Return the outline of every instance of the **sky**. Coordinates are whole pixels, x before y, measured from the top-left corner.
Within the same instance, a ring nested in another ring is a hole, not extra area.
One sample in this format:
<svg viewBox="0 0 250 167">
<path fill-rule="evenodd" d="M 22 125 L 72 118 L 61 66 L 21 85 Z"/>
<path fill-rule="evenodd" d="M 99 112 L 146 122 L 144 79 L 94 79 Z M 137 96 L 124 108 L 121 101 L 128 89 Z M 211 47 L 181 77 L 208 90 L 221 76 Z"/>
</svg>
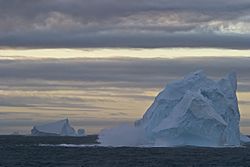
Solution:
<svg viewBox="0 0 250 167">
<path fill-rule="evenodd" d="M 219 79 L 223 77 L 230 71 L 236 71 L 238 75 L 238 96 L 241 115 L 241 131 L 250 134 L 250 36 L 250 0 L 211 0 L 207 1 L 195 0 L 125 0 L 55 0 L 51 1 L 43 0 L 36 1 L 32 0 L 0 0 L 0 134 L 8 134 L 17 131 L 23 134 L 28 134 L 33 125 L 52 121 L 68 117 L 75 128 L 85 128 L 89 134 L 98 133 L 100 129 L 134 121 L 140 118 L 153 101 L 155 96 L 165 87 L 168 82 L 181 78 L 188 73 L 202 68 L 213 79 Z"/>
</svg>

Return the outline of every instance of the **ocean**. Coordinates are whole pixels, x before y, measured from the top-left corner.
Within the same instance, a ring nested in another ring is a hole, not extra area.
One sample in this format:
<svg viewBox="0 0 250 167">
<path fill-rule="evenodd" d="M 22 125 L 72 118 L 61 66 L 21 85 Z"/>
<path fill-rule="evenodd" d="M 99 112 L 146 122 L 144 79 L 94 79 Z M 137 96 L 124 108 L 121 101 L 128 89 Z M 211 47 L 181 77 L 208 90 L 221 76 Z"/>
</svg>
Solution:
<svg viewBox="0 0 250 167">
<path fill-rule="evenodd" d="M 188 167 L 189 166 L 226 166 L 224 167 L 233 166 L 231 167 L 240 166 L 250 166 L 250 145 L 245 145 L 241 147 L 214 148 L 196 147 L 179 147 L 165 148 L 157 147 L 151 148 L 129 147 L 101 147 L 96 145 L 97 136 L 93 135 L 92 136 L 80 137 L 43 137 L 21 136 L 0 136 L 0 167 L 157 167 L 180 166 Z"/>
</svg>

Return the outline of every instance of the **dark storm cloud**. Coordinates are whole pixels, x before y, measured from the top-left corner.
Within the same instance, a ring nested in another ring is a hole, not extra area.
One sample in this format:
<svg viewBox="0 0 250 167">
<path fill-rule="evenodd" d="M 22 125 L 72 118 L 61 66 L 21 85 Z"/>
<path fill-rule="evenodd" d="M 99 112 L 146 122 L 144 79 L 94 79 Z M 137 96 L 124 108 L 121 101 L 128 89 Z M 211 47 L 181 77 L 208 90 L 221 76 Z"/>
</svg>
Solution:
<svg viewBox="0 0 250 167">
<path fill-rule="evenodd" d="M 73 0 L 69 1 L 65 0 L 56 0 L 52 1 L 42 0 L 37 1 L 31 0 L 11 0 L 13 1 L 0 0 L 0 46 L 5 47 L 38 47 L 42 48 L 55 47 L 155 47 L 210 47 L 229 48 L 244 49 L 249 48 L 250 38 L 249 20 L 250 12 L 250 2 L 246 0 L 232 1 L 234 0 L 212 0 L 208 1 L 192 0 L 179 0 L 175 1 L 169 0 L 157 0 L 153 1 L 145 0 L 128 0 L 124 1 L 118 0 Z"/>
<path fill-rule="evenodd" d="M 67 90 L 79 89 L 88 90 L 97 90 L 101 91 L 104 88 L 124 88 L 162 88 L 168 82 L 181 78 L 189 72 L 192 72 L 199 69 L 204 69 L 209 76 L 216 79 L 220 78 L 230 71 L 236 71 L 238 74 L 239 91 L 249 91 L 250 89 L 249 85 L 250 81 L 249 75 L 250 67 L 250 58 L 246 57 L 236 58 L 221 57 L 193 58 L 189 58 L 163 59 L 138 59 L 134 58 L 108 59 L 71 59 L 59 60 L 55 59 L 33 60 L 0 60 L 0 73 L 1 83 L 0 88 L 6 90 L 12 90 L 16 87 L 20 90 L 39 90 L 37 91 L 62 89 Z M 132 98 L 140 98 L 139 96 L 135 96 Z M 69 99 L 60 99 L 66 101 Z M 76 101 L 74 98 L 72 101 Z"/>
<path fill-rule="evenodd" d="M 0 106 L 3 107 L 20 107 L 29 108 L 47 111 L 76 111 L 82 112 L 80 111 L 87 112 L 99 112 L 103 110 L 117 110 L 117 108 L 113 107 L 106 107 L 94 106 L 86 103 L 94 102 L 98 101 L 94 99 L 89 100 L 89 99 L 72 98 L 66 97 L 68 98 L 62 97 L 49 97 L 51 96 L 44 97 L 40 97 L 38 93 L 37 95 L 33 96 L 31 96 L 25 95 L 27 96 L 20 95 L 12 96 L 14 95 L 8 96 L 0 97 Z M 2 111 L 0 114 L 3 114 Z"/>
<path fill-rule="evenodd" d="M 108 32 L 104 34 L 93 33 L 83 34 L 62 34 L 56 32 L 54 33 L 41 33 L 27 34 L 3 35 L 0 39 L 0 45 L 6 47 L 32 47 L 55 48 L 72 48 L 89 47 L 87 48 L 96 47 L 125 47 L 144 48 L 167 47 L 203 47 L 220 48 L 243 49 L 250 49 L 249 45 L 250 41 L 250 34 L 238 35 L 232 35 L 228 34 L 224 35 L 205 32 L 206 33 L 199 33 L 171 34 L 167 32 L 144 32 L 146 33 L 134 32 L 121 31 L 117 33 L 115 32 Z"/>
</svg>

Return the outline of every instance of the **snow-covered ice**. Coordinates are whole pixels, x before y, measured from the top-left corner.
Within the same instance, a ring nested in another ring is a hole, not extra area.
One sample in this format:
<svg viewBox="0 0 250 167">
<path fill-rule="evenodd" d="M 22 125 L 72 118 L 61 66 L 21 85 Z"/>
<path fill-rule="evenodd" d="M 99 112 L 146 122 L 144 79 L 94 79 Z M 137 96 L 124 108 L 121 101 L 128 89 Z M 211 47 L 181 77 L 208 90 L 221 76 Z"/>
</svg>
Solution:
<svg viewBox="0 0 250 167">
<path fill-rule="evenodd" d="M 202 70 L 200 70 L 186 76 L 181 80 L 172 82 L 167 85 L 164 90 L 159 93 L 152 104 L 140 120 L 136 121 L 133 125 L 123 126 L 107 129 L 102 131 L 99 136 L 99 141 L 104 145 L 119 146 L 123 145 L 128 146 L 146 145 L 159 146 L 180 146 L 187 145 L 213 147 L 230 146 L 240 146 L 240 133 L 239 126 L 240 116 L 238 106 L 238 102 L 236 94 L 237 86 L 236 72 L 229 73 L 226 77 L 216 81 L 208 78 Z"/>
</svg>

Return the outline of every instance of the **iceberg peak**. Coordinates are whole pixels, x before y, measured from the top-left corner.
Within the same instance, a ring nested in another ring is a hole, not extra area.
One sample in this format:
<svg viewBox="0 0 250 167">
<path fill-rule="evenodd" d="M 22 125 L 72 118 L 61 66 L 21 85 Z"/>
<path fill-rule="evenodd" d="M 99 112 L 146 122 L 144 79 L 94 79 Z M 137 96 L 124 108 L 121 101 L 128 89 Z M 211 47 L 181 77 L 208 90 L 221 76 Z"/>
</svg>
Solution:
<svg viewBox="0 0 250 167">
<path fill-rule="evenodd" d="M 233 71 L 229 73 L 227 77 L 230 82 L 232 87 L 235 92 L 236 92 L 237 88 L 237 75 L 235 71 Z"/>
<path fill-rule="evenodd" d="M 198 70 L 194 72 L 192 72 L 183 78 L 186 80 L 188 80 L 197 79 L 206 78 L 206 75 L 204 71 L 202 70 Z"/>
</svg>

